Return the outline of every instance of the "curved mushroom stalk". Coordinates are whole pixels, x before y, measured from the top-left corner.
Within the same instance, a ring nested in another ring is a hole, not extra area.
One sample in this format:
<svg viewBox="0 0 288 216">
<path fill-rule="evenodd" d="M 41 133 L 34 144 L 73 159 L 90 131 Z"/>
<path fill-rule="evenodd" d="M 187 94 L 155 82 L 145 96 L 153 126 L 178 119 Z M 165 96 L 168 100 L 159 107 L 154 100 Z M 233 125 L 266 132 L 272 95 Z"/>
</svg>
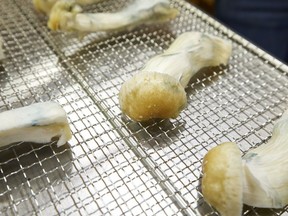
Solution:
<svg viewBox="0 0 288 216">
<path fill-rule="evenodd" d="M 272 136 L 268 143 L 260 146 L 254 149 L 249 150 L 242 158 L 241 166 L 239 166 L 239 159 L 241 162 L 241 157 L 239 153 L 235 153 L 236 149 L 240 152 L 235 143 L 228 143 L 222 144 L 208 151 L 203 160 L 203 167 L 202 190 L 204 199 L 218 210 L 223 216 L 228 215 L 242 215 L 239 211 L 239 204 L 242 208 L 243 203 L 251 206 L 265 208 L 282 208 L 288 204 L 288 117 L 288 109 L 277 122 L 274 126 Z M 234 206 L 232 210 L 230 206 Z"/>
<path fill-rule="evenodd" d="M 135 121 L 146 121 L 155 118 L 176 118 L 184 107 L 185 108 L 187 101 L 185 88 L 192 76 L 203 67 L 214 66 L 227 63 L 232 51 L 232 47 L 231 43 L 220 38 L 211 35 L 198 32 L 186 32 L 179 36 L 171 45 L 168 49 L 161 54 L 156 56 L 149 60 L 141 71 L 123 84 L 120 90 L 119 98 L 122 111 Z"/>
<path fill-rule="evenodd" d="M 169 0 L 136 0 L 131 4 L 127 7 L 117 12 L 113 13 L 83 13 L 76 1 L 65 1 L 63 0 L 56 3 L 52 9 L 49 17 L 48 26 L 51 30 L 71 31 L 82 32 L 86 32 L 109 31 L 125 29 L 131 29 L 141 24 L 148 24 L 167 21 L 170 19 L 175 18 L 178 13 L 178 10 L 170 7 Z"/>
</svg>

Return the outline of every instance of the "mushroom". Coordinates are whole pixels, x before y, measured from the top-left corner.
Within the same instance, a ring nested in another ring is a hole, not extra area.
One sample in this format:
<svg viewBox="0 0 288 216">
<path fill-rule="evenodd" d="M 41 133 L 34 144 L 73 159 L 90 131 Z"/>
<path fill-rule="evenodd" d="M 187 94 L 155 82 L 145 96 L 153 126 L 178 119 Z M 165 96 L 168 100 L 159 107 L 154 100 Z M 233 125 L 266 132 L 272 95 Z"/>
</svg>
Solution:
<svg viewBox="0 0 288 216">
<path fill-rule="evenodd" d="M 141 24 L 149 24 L 163 22 L 176 17 L 178 10 L 170 7 L 170 3 L 169 0 L 136 0 L 131 4 L 121 10 L 117 12 L 111 13 L 82 13 L 82 8 L 77 4 L 77 0 L 71 1 L 61 0 L 55 4 L 52 9 L 49 16 L 48 27 L 52 30 L 70 31 L 81 32 L 87 32 L 108 31 L 126 29 L 131 29 Z"/>
<path fill-rule="evenodd" d="M 58 103 L 54 102 L 42 102 L 19 108 L 6 111 L 0 113 L 0 147 L 17 142 L 23 141 L 25 142 L 46 143 L 58 138 L 57 145 L 58 147 L 65 144 L 72 136 L 65 111 Z"/>
<path fill-rule="evenodd" d="M 208 151 L 203 160 L 202 192 L 205 200 L 213 206 L 220 212 L 222 216 L 229 215 L 241 215 L 240 206 L 242 210 L 243 203 L 251 206 L 263 208 L 282 208 L 288 204 L 288 116 L 288 109 L 275 124 L 273 129 L 272 136 L 268 142 L 250 150 L 241 158 L 240 150 L 234 142 L 221 144 Z"/>
<path fill-rule="evenodd" d="M 184 109 L 187 103 L 185 88 L 192 76 L 203 67 L 212 66 L 217 66 L 221 64 L 227 64 L 229 58 L 232 50 L 232 46 L 230 42 L 215 36 L 198 32 L 187 32 L 180 35 L 170 46 L 166 51 L 150 59 L 141 70 L 141 71 L 128 80 L 124 82 L 120 89 L 119 100 L 122 111 L 132 119 L 136 121 L 146 121 L 155 118 L 175 118 L 179 115 L 180 111 Z"/>
</svg>

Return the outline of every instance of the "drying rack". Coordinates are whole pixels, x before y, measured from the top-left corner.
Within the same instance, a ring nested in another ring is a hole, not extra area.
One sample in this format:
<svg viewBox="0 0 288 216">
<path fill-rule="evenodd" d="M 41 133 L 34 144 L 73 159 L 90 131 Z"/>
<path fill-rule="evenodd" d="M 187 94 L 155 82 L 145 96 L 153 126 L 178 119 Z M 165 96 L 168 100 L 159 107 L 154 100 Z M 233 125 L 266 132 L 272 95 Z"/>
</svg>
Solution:
<svg viewBox="0 0 288 216">
<path fill-rule="evenodd" d="M 67 113 L 73 136 L 67 145 L 57 148 L 53 142 L 46 145 L 27 143 L 18 143 L 0 149 L 0 215 L 175 215 L 219 215 L 203 199 L 201 192 L 201 162 L 207 151 L 221 142 L 236 141 L 243 153 L 252 147 L 265 143 L 270 137 L 274 123 L 287 107 L 288 91 L 287 66 L 267 54 L 188 3 L 181 0 L 172 0 L 170 4 L 181 12 L 177 18 L 161 25 L 140 26 L 132 31 L 90 33 L 84 37 L 72 33 L 50 32 L 46 26 L 47 17 L 34 11 L 31 1 L 17 0 L 1 0 L 0 9 L 0 33 L 4 40 L 5 59 L 0 65 L 0 112 L 38 102 L 51 100 L 59 102 Z M 134 122 L 123 116 L 119 108 L 118 95 L 122 83 L 138 71 L 148 59 L 166 49 L 180 33 L 193 30 L 205 32 L 222 37 L 233 42 L 233 52 L 228 65 L 206 69 L 192 78 L 187 88 L 188 106 L 176 119 L 140 123 Z M 130 2 L 122 0 L 108 0 L 92 6 L 91 11 L 116 11 Z M 261 209 L 245 206 L 242 215 L 288 215 L 288 209 Z"/>
</svg>

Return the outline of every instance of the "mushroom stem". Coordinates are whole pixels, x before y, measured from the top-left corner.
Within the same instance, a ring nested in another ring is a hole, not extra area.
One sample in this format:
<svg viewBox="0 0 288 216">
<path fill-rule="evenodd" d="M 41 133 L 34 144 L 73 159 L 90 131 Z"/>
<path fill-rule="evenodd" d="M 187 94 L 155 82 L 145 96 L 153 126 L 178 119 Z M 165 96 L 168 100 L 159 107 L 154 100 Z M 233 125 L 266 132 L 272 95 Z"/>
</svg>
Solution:
<svg viewBox="0 0 288 216">
<path fill-rule="evenodd" d="M 198 32 L 186 32 L 179 36 L 171 45 L 168 49 L 161 54 L 154 57 L 148 61 L 141 71 L 128 80 L 122 85 L 119 96 L 121 109 L 127 115 L 134 120 L 139 121 L 145 121 L 154 118 L 176 118 L 187 103 L 185 88 L 192 76 L 203 67 L 212 66 L 216 66 L 222 64 L 227 64 L 229 58 L 231 54 L 232 47 L 230 42 L 224 40 L 214 36 Z"/>
<path fill-rule="evenodd" d="M 249 150 L 243 157 L 243 168 L 245 177 L 244 179 L 243 198 L 243 202 L 248 205 L 267 208 L 281 208 L 288 204 L 288 153 L 288 109 L 277 122 L 274 126 L 271 139 L 266 143 L 254 149 Z"/>
<path fill-rule="evenodd" d="M 140 71 L 147 72 L 155 72 L 165 74 L 171 76 L 181 83 L 181 85 L 185 88 L 189 82 L 192 76 L 196 74 L 201 68 L 211 66 L 217 66 L 221 64 L 227 64 L 229 58 L 232 50 L 231 43 L 218 37 L 203 33 L 197 32 L 186 32 L 179 36 L 164 53 L 156 56 L 146 63 L 146 65 Z"/>
<path fill-rule="evenodd" d="M 82 32 L 113 31 L 111 30 L 131 29 L 141 24 L 148 24 L 166 21 L 170 19 L 175 18 L 178 13 L 178 10 L 170 7 L 170 4 L 168 0 L 136 0 L 131 4 L 119 11 L 114 13 L 81 13 L 81 9 L 76 10 L 72 8 L 80 8 L 80 6 L 70 1 L 63 1 L 63 0 L 56 3 L 52 9 L 49 17 L 48 26 L 51 30 L 73 31 Z"/>
<path fill-rule="evenodd" d="M 0 114 L 0 147 L 13 143 L 22 141 L 27 142 L 46 143 L 58 138 L 57 145 L 58 147 L 65 144 L 72 136 L 66 114 L 65 110 L 56 102 L 43 102 L 41 103 L 37 103 L 27 106 L 2 112 Z"/>
</svg>

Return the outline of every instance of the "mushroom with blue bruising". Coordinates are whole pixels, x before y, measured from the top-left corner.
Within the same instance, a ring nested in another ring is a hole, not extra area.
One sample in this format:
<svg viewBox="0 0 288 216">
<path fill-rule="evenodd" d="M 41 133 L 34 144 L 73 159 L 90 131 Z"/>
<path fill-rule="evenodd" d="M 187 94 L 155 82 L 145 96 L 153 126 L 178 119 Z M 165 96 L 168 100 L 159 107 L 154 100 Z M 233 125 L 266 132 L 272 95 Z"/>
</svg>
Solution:
<svg viewBox="0 0 288 216">
<path fill-rule="evenodd" d="M 151 58 L 142 69 L 131 78 L 124 82 L 120 89 L 119 98 L 120 106 L 123 113 L 127 115 L 132 119 L 136 121 L 145 121 L 156 118 L 161 119 L 172 118 L 176 118 L 182 110 L 186 107 L 187 101 L 185 88 L 192 76 L 196 74 L 201 68 L 211 66 L 217 66 L 221 64 L 227 64 L 232 51 L 232 45 L 229 41 L 209 34 L 198 32 L 186 32 L 178 36 L 168 49 L 161 54 Z"/>
<path fill-rule="evenodd" d="M 251 206 L 263 208 L 282 208 L 288 204 L 288 115 L 288 109 L 275 124 L 273 129 L 272 136 L 268 142 L 250 150 L 241 158 L 241 153 L 236 143 L 230 142 L 219 145 L 209 150 L 204 157 L 203 162 L 202 192 L 205 200 L 213 206 L 220 212 L 222 216 L 237 216 L 241 215 L 242 207 L 243 203 Z"/>
<path fill-rule="evenodd" d="M 64 145 L 72 136 L 68 121 L 65 110 L 56 102 L 43 102 L 41 103 L 35 103 L 31 105 L 2 112 L 0 114 L 0 147 L 2 147 L 9 144 L 23 141 L 24 142 L 47 143 L 52 141 L 57 137 L 57 146 Z"/>
</svg>

